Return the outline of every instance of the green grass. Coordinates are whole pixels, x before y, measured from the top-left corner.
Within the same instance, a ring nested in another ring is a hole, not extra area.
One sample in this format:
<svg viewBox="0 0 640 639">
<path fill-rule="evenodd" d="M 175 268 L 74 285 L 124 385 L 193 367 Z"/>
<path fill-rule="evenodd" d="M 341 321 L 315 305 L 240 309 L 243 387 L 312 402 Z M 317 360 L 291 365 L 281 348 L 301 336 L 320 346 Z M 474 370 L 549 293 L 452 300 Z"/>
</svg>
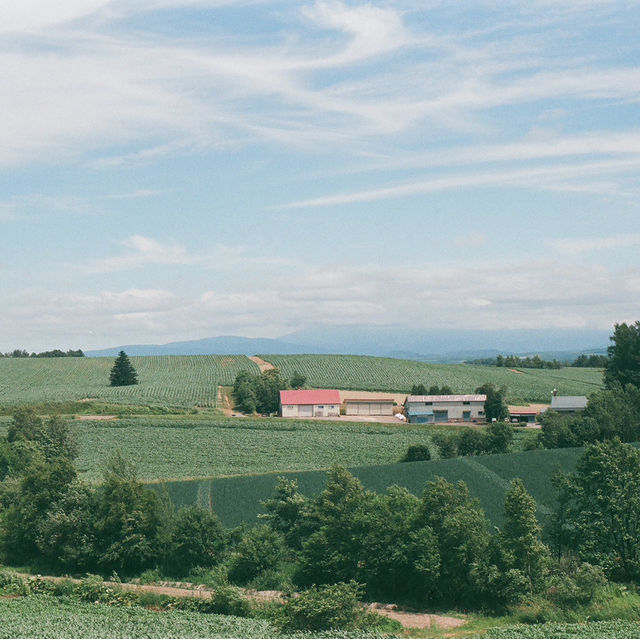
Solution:
<svg viewBox="0 0 640 639">
<path fill-rule="evenodd" d="M 462 480 L 466 482 L 473 496 L 478 498 L 489 519 L 496 525 L 501 525 L 504 495 L 512 478 L 521 476 L 527 489 L 537 501 L 539 517 L 544 517 L 554 507 L 555 493 L 551 484 L 551 476 L 554 470 L 572 471 L 582 449 L 539 450 L 517 453 L 384 465 L 352 467 L 350 471 L 361 480 L 366 488 L 378 492 L 383 492 L 394 483 L 403 486 L 415 494 L 420 496 L 426 483 L 439 475 L 451 482 Z M 196 503 L 211 507 L 227 526 L 236 526 L 242 523 L 254 523 L 261 510 L 260 503 L 272 495 L 279 474 L 298 480 L 300 490 L 309 497 L 319 493 L 326 485 L 326 471 L 308 471 L 244 476 L 195 481 L 168 482 L 159 486 L 166 488 L 173 502 L 178 505 Z"/>
<path fill-rule="evenodd" d="M 365 390 L 409 392 L 412 385 L 422 383 L 428 387 L 432 385 L 449 385 L 455 393 L 470 393 L 485 382 L 492 382 L 500 386 L 506 384 L 510 400 L 550 402 L 552 389 L 557 388 L 560 395 L 587 395 L 601 387 L 602 375 L 600 369 L 576 368 L 565 368 L 558 370 L 524 369 L 519 373 L 512 372 L 505 368 L 459 364 L 432 364 L 409 360 L 349 355 L 262 355 L 261 357 L 279 368 L 284 377 L 289 378 L 295 370 L 307 376 L 307 385 L 313 387 Z"/>
<path fill-rule="evenodd" d="M 177 611 L 160 613 L 138 608 L 132 608 L 66 601 L 44 596 L 32 596 L 21 599 L 0 599 L 0 639 L 67 639 L 71 637 L 82 639 L 265 639 L 284 637 L 268 621 L 256 619 L 244 619 L 228 616 Z M 321 633 L 297 633 L 285 636 L 291 639 L 364 639 L 369 637 L 381 639 L 381 635 L 362 632 L 329 631 Z"/>
<path fill-rule="evenodd" d="M 111 421 L 71 421 L 79 447 L 78 467 L 83 478 L 92 481 L 100 480 L 103 463 L 116 448 L 136 464 L 141 478 L 146 480 L 190 478 L 299 470 L 325 469 L 335 463 L 351 466 L 388 464 L 399 460 L 410 444 L 429 444 L 431 434 L 436 430 L 450 431 L 457 427 L 394 425 L 267 418 L 228 418 L 206 415 L 176 416 L 130 417 Z M 0 435 L 5 432 L 9 421 L 0 422 Z"/>
<path fill-rule="evenodd" d="M 217 385 L 231 385 L 240 369 L 259 372 L 258 366 L 243 356 L 211 356 L 166 356 L 132 357 L 131 361 L 139 374 L 139 385 L 120 387 L 109 387 L 109 372 L 114 362 L 114 358 L 0 358 L 0 407 L 9 407 L 21 404 L 38 404 L 71 402 L 88 398 L 111 403 L 137 405 L 190 407 L 195 406 L 214 407 L 216 403 Z"/>
</svg>

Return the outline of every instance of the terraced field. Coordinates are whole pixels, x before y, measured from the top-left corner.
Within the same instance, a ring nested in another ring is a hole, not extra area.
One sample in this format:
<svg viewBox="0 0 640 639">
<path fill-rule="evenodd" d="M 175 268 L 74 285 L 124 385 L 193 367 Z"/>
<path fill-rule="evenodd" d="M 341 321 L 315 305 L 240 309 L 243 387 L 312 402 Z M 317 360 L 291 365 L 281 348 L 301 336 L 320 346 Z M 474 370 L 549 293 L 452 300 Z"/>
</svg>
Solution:
<svg viewBox="0 0 640 639">
<path fill-rule="evenodd" d="M 526 452 L 385 465 L 350 467 L 351 472 L 361 480 L 366 488 L 378 492 L 382 492 L 395 483 L 420 496 L 426 483 L 439 475 L 451 482 L 465 481 L 472 495 L 478 498 L 489 519 L 496 525 L 501 525 L 505 491 L 514 477 L 521 477 L 527 489 L 536 500 L 540 518 L 549 514 L 554 505 L 555 493 L 551 481 L 552 473 L 558 469 L 568 472 L 573 470 L 582 449 L 537 450 Z M 166 487 L 172 500 L 178 505 L 196 503 L 211 507 L 228 527 L 246 523 L 254 523 L 261 510 L 260 502 L 271 497 L 279 475 L 297 479 L 301 492 L 310 496 L 317 494 L 325 487 L 326 471 L 309 471 L 305 472 L 275 473 L 194 481 L 168 482 L 159 486 Z"/>
<path fill-rule="evenodd" d="M 23 403 L 58 402 L 91 398 L 113 403 L 190 407 L 194 406 L 215 407 L 218 385 L 231 385 L 239 370 L 249 370 L 259 373 L 258 366 L 244 356 L 230 356 L 210 355 L 206 356 L 166 356 L 132 357 L 131 361 L 138 372 L 139 384 L 134 386 L 109 387 L 109 372 L 113 364 L 114 358 L 0 358 L 0 406 L 11 406 Z"/>
<path fill-rule="evenodd" d="M 602 375 L 600 369 L 576 368 L 569 367 L 558 370 L 524 369 L 514 372 L 505 368 L 459 364 L 432 364 L 409 360 L 347 355 L 261 355 L 263 359 L 279 368 L 284 377 L 290 377 L 296 370 L 307 377 L 307 385 L 312 387 L 345 389 L 408 392 L 412 385 L 422 383 L 428 387 L 432 385 L 449 385 L 455 393 L 469 393 L 485 382 L 492 382 L 500 386 L 507 385 L 509 402 L 528 401 L 549 402 L 552 390 L 556 388 L 561 395 L 587 395 L 601 387 Z"/>
</svg>

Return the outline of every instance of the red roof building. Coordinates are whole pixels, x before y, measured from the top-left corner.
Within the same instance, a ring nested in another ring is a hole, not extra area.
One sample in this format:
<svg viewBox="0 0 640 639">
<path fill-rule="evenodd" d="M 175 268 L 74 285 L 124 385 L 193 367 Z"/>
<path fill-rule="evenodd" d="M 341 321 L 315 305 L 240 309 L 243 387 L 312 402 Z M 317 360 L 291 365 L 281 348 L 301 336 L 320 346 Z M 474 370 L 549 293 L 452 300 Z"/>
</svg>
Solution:
<svg viewBox="0 0 640 639">
<path fill-rule="evenodd" d="M 280 391 L 280 414 L 284 417 L 318 417 L 339 416 L 340 412 L 341 400 L 339 390 L 316 389 L 311 390 L 286 390 Z"/>
</svg>

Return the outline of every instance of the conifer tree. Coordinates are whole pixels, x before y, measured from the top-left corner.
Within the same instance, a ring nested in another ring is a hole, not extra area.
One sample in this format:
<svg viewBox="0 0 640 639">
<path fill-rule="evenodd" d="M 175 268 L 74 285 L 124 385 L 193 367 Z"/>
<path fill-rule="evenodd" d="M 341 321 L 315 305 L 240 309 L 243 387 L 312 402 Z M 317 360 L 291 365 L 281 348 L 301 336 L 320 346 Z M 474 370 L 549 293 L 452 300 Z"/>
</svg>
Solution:
<svg viewBox="0 0 640 639">
<path fill-rule="evenodd" d="M 127 355 L 124 351 L 121 350 L 115 361 L 110 373 L 110 386 L 121 386 L 134 385 L 138 383 L 138 377 L 136 372 Z"/>
</svg>

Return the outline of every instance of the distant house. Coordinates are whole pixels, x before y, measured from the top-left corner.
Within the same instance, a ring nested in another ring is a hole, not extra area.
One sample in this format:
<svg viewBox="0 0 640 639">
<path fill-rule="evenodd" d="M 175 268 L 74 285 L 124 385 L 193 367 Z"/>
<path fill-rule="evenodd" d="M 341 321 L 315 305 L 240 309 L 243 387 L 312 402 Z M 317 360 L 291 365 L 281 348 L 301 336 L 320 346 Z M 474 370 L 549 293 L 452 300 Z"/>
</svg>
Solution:
<svg viewBox="0 0 640 639">
<path fill-rule="evenodd" d="M 459 422 L 470 422 L 485 421 L 484 403 L 487 395 L 436 395 L 414 396 L 409 395 L 405 403 L 405 413 L 410 423 L 436 423 Z"/>
<path fill-rule="evenodd" d="M 345 412 L 347 416 L 392 416 L 394 413 L 394 399 L 380 398 L 355 399 L 349 398 L 344 400 L 345 408 Z"/>
<path fill-rule="evenodd" d="M 286 390 L 280 391 L 280 414 L 284 417 L 317 417 L 340 416 L 341 400 L 339 390 L 331 390 L 317 389 L 315 390 Z"/>
<path fill-rule="evenodd" d="M 562 414 L 571 414 L 582 411 L 586 408 L 588 401 L 586 396 L 567 396 L 553 395 L 551 403 L 551 409 Z"/>
</svg>

